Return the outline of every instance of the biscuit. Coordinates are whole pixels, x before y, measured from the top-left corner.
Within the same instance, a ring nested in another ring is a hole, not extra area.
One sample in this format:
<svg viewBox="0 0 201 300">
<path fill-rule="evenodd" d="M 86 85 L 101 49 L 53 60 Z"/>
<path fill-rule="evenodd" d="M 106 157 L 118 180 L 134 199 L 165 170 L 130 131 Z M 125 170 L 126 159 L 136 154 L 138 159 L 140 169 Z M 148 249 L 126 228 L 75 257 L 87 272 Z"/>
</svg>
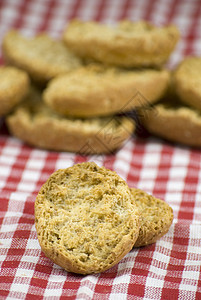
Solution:
<svg viewBox="0 0 201 300">
<path fill-rule="evenodd" d="M 43 94 L 44 101 L 54 110 L 61 114 L 68 116 L 81 117 L 103 116 L 130 110 L 136 107 L 147 105 L 156 101 L 164 94 L 169 82 L 169 72 L 166 70 L 139 70 L 131 71 L 114 68 L 105 68 L 102 66 L 93 64 L 88 66 L 81 68 L 64 75 L 59 76 L 50 81 Z"/>
<path fill-rule="evenodd" d="M 40 92 L 36 90 L 32 90 L 26 100 L 17 107 L 13 113 L 6 117 L 6 122 L 10 132 L 15 136 L 29 144 L 40 148 L 58 151 L 63 151 L 78 152 L 84 154 L 88 154 L 111 153 L 122 146 L 126 139 L 128 139 L 132 134 L 135 128 L 134 121 L 127 117 L 120 116 L 85 119 L 79 119 L 63 117 L 53 111 L 42 101 Z"/>
<path fill-rule="evenodd" d="M 135 243 L 134 247 L 139 247 L 148 245 L 156 242 L 160 238 L 167 233 L 172 223 L 173 219 L 173 211 L 171 207 L 167 203 L 162 200 L 156 198 L 139 189 L 131 188 L 131 193 L 136 204 L 139 210 L 140 218 L 140 228 L 139 235 Z"/>
<path fill-rule="evenodd" d="M 189 146 L 197 147 L 201 147 L 201 120 L 200 111 L 193 108 L 184 104 L 175 94 L 171 92 L 170 94 L 165 96 L 161 101 L 153 105 L 151 109 L 146 109 L 146 111 L 139 110 L 139 118 L 142 124 L 150 133 L 165 139 L 169 141 L 178 143 Z M 172 86 L 172 91 L 174 91 L 173 88 Z"/>
<path fill-rule="evenodd" d="M 66 73 L 80 66 L 81 64 L 80 59 L 78 58 L 70 51 L 64 45 L 62 41 L 57 41 L 53 39 L 45 33 L 39 35 L 31 38 L 25 37 L 16 31 L 12 30 L 6 34 L 3 40 L 2 48 L 4 57 L 6 62 L 10 64 L 18 67 L 28 72 L 33 80 L 45 84 L 49 80 L 54 77 L 60 74 Z"/>
<path fill-rule="evenodd" d="M 179 39 L 179 30 L 173 25 L 162 27 L 160 28 L 143 21 L 135 23 L 128 21 L 122 21 L 114 27 L 95 22 L 84 22 L 77 20 L 72 20 L 64 31 L 63 40 L 70 49 L 79 56 L 86 59 L 93 59 L 96 61 L 110 65 L 124 67 L 159 66 L 163 65 L 167 60 L 174 49 Z"/>
<path fill-rule="evenodd" d="M 197 109 L 201 110 L 201 83 L 200 85 L 201 79 L 201 57 L 187 57 L 182 61 L 176 69 L 173 76 L 175 88 L 176 92 L 180 98 L 180 100 L 189 105 Z"/>
<path fill-rule="evenodd" d="M 67 271 L 82 274 L 98 273 L 107 270 L 119 262 L 132 248 L 138 236 L 139 230 L 139 216 L 137 207 L 132 201 L 130 191 L 126 183 L 114 172 L 103 167 L 99 167 L 93 162 L 78 164 L 66 169 L 62 169 L 54 172 L 40 190 L 36 198 L 35 205 L 35 224 L 39 242 L 42 250 L 47 257 Z"/>
<path fill-rule="evenodd" d="M 1 66 L 0 69 L 0 116 L 5 115 L 11 111 L 15 105 L 21 101 L 25 97 L 28 92 L 29 88 L 29 78 L 27 74 L 25 72 L 13 67 L 3 66 Z"/>
</svg>

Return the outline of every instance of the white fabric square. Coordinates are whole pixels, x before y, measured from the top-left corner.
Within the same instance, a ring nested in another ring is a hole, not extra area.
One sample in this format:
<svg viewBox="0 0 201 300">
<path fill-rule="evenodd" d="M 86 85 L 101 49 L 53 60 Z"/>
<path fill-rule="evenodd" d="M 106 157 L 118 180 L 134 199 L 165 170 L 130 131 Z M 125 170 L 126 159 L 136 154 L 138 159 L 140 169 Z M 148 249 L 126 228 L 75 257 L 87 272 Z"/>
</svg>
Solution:
<svg viewBox="0 0 201 300">
<path fill-rule="evenodd" d="M 27 182 L 20 182 L 18 186 L 18 190 L 26 192 L 33 192 L 35 189 L 35 183 Z"/>
<path fill-rule="evenodd" d="M 22 175 L 22 181 L 35 181 L 39 180 L 40 176 L 40 171 L 32 170 L 27 169 L 26 171 L 25 169 Z"/>
</svg>

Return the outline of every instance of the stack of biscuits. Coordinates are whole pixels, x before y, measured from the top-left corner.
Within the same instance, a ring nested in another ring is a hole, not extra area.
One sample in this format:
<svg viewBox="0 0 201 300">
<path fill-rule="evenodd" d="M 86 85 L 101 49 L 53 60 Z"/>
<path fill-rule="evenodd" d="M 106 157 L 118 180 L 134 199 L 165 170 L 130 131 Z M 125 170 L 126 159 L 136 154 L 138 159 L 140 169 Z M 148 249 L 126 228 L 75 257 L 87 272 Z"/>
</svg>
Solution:
<svg viewBox="0 0 201 300">
<path fill-rule="evenodd" d="M 165 94 L 168 89 L 170 81 L 170 72 L 163 67 L 177 44 L 179 37 L 178 29 L 172 25 L 160 28 L 143 21 L 135 23 L 128 21 L 122 21 L 113 27 L 94 22 L 84 22 L 73 19 L 64 30 L 62 40 L 55 40 L 44 33 L 34 37 L 26 37 L 13 30 L 7 33 L 3 40 L 2 48 L 5 61 L 7 65 L 1 68 L 0 73 L 7 80 L 5 86 L 0 84 L 0 101 L 3 108 L 0 114 L 6 116 L 6 122 L 11 133 L 25 142 L 29 144 L 40 148 L 59 151 L 68 151 L 89 154 L 111 153 L 122 146 L 125 141 L 132 135 L 136 127 L 135 120 L 130 117 L 129 111 L 142 109 L 160 100 Z M 13 79 L 13 72 L 16 72 L 14 83 Z"/>
<path fill-rule="evenodd" d="M 60 169 L 53 173 L 41 188 L 36 198 L 35 205 L 35 223 L 38 239 L 42 250 L 48 258 L 69 272 L 84 274 L 97 273 L 102 272 L 112 267 L 120 261 L 132 248 L 145 246 L 154 243 L 165 234 L 168 232 L 173 220 L 173 212 L 171 207 L 165 202 L 138 189 L 128 187 L 127 183 L 114 172 L 99 166 L 92 162 L 81 163 L 65 169 Z"/>
</svg>

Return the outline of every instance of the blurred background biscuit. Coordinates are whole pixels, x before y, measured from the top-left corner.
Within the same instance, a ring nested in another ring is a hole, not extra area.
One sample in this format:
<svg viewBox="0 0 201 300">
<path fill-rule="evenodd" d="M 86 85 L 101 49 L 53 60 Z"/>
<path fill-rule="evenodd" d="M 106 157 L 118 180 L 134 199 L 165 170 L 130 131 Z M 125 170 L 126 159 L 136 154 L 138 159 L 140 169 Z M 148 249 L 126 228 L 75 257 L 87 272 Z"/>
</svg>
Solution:
<svg viewBox="0 0 201 300">
<path fill-rule="evenodd" d="M 174 83 L 175 91 L 178 95 L 179 96 L 181 101 L 188 105 L 197 109 L 201 110 L 201 57 L 193 57 L 189 56 L 184 59 L 178 66 L 173 74 Z"/>
<path fill-rule="evenodd" d="M 41 84 L 45 84 L 49 80 L 59 74 L 65 73 L 80 66 L 81 63 L 79 58 L 75 56 L 72 52 L 65 47 L 62 41 L 52 39 L 51 37 L 44 33 L 33 37 L 26 37 L 22 35 L 18 31 L 12 30 L 7 33 L 4 37 L 2 47 L 4 58 L 6 62 L 10 64 L 20 68 L 28 72 L 31 78 L 35 81 Z"/>
<path fill-rule="evenodd" d="M 175 88 L 175 82 L 173 79 L 166 94 L 160 101 L 154 104 L 151 108 L 139 109 L 138 113 L 141 124 L 152 134 L 160 137 L 172 142 L 179 143 L 189 146 L 197 147 L 201 147 L 201 110 L 194 108 L 182 101 L 180 97 L 176 94 L 177 90 Z M 191 81 L 191 78 L 188 79 Z"/>
<path fill-rule="evenodd" d="M 136 107 L 140 107 L 157 101 L 165 92 L 169 84 L 169 72 L 166 70 L 154 70 L 150 69 L 134 70 L 129 70 L 114 68 L 105 68 L 100 65 L 93 64 L 57 77 L 50 81 L 43 94 L 43 97 L 46 104 L 59 113 L 67 116 L 86 117 L 110 115 L 116 113 L 128 111 Z"/>
<path fill-rule="evenodd" d="M 14 67 L 2 66 L 0 68 L 0 116 L 4 115 L 8 113 L 14 108 L 16 104 L 23 100 L 23 99 L 26 95 L 28 93 L 29 87 L 29 78 L 26 72 L 25 72 Z"/>
<path fill-rule="evenodd" d="M 115 26 L 110 26 L 96 22 L 85 22 L 78 20 L 73 20 L 68 25 L 64 31 L 63 35 L 63 39 L 67 46 L 80 57 L 87 59 L 94 59 L 94 60 L 105 64 L 124 67 L 159 66 L 163 65 L 168 59 L 175 47 L 179 39 L 179 32 L 176 26 L 172 25 L 161 27 L 154 26 L 145 21 L 133 22 L 127 20 L 125 21 L 121 21 Z"/>
<path fill-rule="evenodd" d="M 130 118 L 122 116 L 99 117 L 87 119 L 69 118 L 62 116 L 51 110 L 41 99 L 41 92 L 33 87 L 25 101 L 16 108 L 11 114 L 6 117 L 6 122 L 9 129 L 10 133 L 29 144 L 40 148 L 58 151 L 63 151 L 78 152 L 84 154 L 88 154 L 111 153 L 120 148 L 129 137 L 133 134 L 135 126 L 134 121 Z"/>
</svg>

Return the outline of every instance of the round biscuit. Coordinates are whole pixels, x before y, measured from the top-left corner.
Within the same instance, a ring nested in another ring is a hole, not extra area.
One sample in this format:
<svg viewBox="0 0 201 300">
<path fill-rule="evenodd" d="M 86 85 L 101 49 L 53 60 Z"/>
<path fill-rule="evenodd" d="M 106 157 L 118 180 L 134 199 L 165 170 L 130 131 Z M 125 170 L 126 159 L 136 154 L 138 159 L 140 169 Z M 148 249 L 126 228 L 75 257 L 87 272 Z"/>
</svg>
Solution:
<svg viewBox="0 0 201 300">
<path fill-rule="evenodd" d="M 63 37 L 64 41 L 69 48 L 80 57 L 87 59 L 93 59 L 99 62 L 110 65 L 124 67 L 137 67 L 160 66 L 164 64 L 168 59 L 179 39 L 179 31 L 176 26 L 172 25 L 161 27 L 155 26 L 143 21 L 137 22 L 132 22 L 127 20 L 121 21 L 115 26 L 111 26 L 95 22 L 85 22 L 77 20 L 72 20 L 67 26 L 64 32 Z"/>
<path fill-rule="evenodd" d="M 59 170 L 52 174 L 39 192 L 35 202 L 35 224 L 39 242 L 42 250 L 53 262 L 70 272 L 86 274 L 102 272 L 110 268 L 119 262 L 132 248 L 138 236 L 139 230 L 139 216 L 137 206 L 132 201 L 130 191 L 126 183 L 114 172 L 103 167 L 99 167 L 93 162 L 78 164 L 66 169 Z"/>
<path fill-rule="evenodd" d="M 13 30 L 7 33 L 4 37 L 2 45 L 3 54 L 5 59 L 7 63 L 18 67 L 28 72 L 31 78 L 38 83 L 43 84 L 47 83 L 47 81 L 56 76 L 60 74 L 66 73 L 80 66 L 82 61 L 77 57 L 69 50 L 64 45 L 62 41 L 56 40 L 44 33 L 33 37 L 26 37 L 21 34 L 17 31 Z"/>
</svg>

